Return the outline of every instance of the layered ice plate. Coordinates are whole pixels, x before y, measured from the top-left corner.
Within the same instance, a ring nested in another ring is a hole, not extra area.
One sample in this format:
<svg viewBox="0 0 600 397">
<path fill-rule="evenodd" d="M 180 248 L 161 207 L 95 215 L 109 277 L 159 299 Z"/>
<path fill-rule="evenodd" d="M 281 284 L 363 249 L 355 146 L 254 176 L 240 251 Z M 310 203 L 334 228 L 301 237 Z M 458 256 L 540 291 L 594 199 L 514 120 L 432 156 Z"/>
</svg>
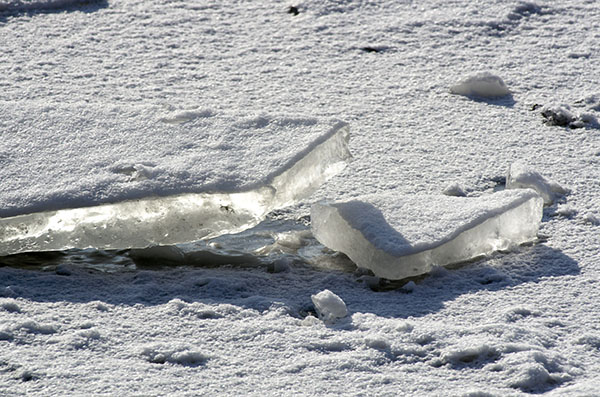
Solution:
<svg viewBox="0 0 600 397">
<path fill-rule="evenodd" d="M 0 117 L 3 138 L 0 144 L 0 255 L 29 251 L 92 247 L 106 249 L 141 247 L 190 241 L 241 231 L 260 222 L 268 212 L 291 204 L 307 196 L 329 178 L 344 168 L 350 157 L 348 149 L 349 130 L 346 124 L 338 121 L 276 115 L 246 115 L 211 109 L 172 109 L 156 106 L 125 107 L 96 104 L 48 105 L 40 103 L 2 103 Z"/>
<path fill-rule="evenodd" d="M 464 261 L 499 250 L 506 250 L 516 245 L 535 240 L 542 217 L 543 199 L 532 189 L 519 189 L 502 191 L 479 197 L 452 197 L 444 195 L 420 195 L 400 196 L 391 192 L 361 197 L 351 201 L 328 204 L 314 204 L 311 210 L 312 229 L 316 238 L 327 247 L 345 253 L 359 266 L 372 270 L 375 275 L 389 279 L 401 279 L 426 273 L 436 266 L 443 266 Z"/>
</svg>

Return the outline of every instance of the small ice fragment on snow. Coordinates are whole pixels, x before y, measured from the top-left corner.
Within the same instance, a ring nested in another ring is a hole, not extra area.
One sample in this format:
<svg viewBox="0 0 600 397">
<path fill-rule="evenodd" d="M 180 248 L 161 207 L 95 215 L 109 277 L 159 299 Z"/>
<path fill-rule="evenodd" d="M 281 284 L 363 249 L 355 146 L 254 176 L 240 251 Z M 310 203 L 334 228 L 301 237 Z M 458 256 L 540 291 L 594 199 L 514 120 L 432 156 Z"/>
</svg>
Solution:
<svg viewBox="0 0 600 397">
<path fill-rule="evenodd" d="M 348 314 L 346 305 L 341 298 L 332 292 L 326 289 L 310 297 L 320 318 L 326 323 L 334 323 L 337 319 L 345 317 Z"/>
<path fill-rule="evenodd" d="M 564 188 L 557 183 L 547 179 L 535 170 L 521 162 L 516 162 L 510 165 L 506 181 L 506 189 L 521 189 L 528 188 L 533 189 L 542 196 L 545 205 L 551 205 L 558 198 L 569 193 L 569 189 Z"/>
<path fill-rule="evenodd" d="M 457 84 L 450 88 L 450 93 L 467 96 L 475 96 L 488 98 L 501 97 L 511 94 L 503 80 L 498 76 L 489 72 L 481 72 L 467 77 Z"/>
<path fill-rule="evenodd" d="M 460 184 L 456 183 L 453 183 L 449 185 L 442 191 L 443 194 L 448 196 L 465 197 L 466 193 L 464 189 Z"/>
<path fill-rule="evenodd" d="M 543 200 L 534 190 L 504 190 L 493 194 L 474 198 L 461 198 L 442 195 L 432 196 L 420 195 L 402 196 L 391 193 L 361 197 L 357 200 L 330 204 L 314 204 L 311 209 L 312 233 L 325 246 L 344 253 L 359 267 L 369 268 L 376 276 L 389 279 L 401 279 L 426 273 L 437 267 L 464 261 L 499 250 L 506 250 L 516 245 L 535 240 L 542 216 Z"/>
</svg>

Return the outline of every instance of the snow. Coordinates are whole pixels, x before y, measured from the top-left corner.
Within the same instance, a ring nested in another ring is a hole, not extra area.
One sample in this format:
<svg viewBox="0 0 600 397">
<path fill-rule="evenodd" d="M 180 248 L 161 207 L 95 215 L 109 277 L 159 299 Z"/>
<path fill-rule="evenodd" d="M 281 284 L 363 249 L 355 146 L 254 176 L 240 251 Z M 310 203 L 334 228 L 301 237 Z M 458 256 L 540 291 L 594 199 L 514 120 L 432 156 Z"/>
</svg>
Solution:
<svg viewBox="0 0 600 397">
<path fill-rule="evenodd" d="M 346 254 L 358 265 L 372 270 L 376 276 L 392 279 L 401 279 L 426 273 L 436 266 L 450 265 L 535 240 L 542 217 L 542 198 L 532 190 L 515 191 L 505 190 L 493 194 L 475 198 L 417 195 L 403 197 L 392 193 L 373 195 L 346 202 L 314 205 L 311 212 L 313 234 L 323 245 Z"/>
<path fill-rule="evenodd" d="M 533 189 L 540 194 L 544 201 L 544 205 L 551 205 L 556 200 L 569 193 L 569 189 L 564 188 L 556 182 L 547 179 L 534 169 L 522 162 L 516 162 L 510 165 L 506 181 L 506 189 L 515 189 L 528 188 Z"/>
<path fill-rule="evenodd" d="M 321 319 L 326 323 L 332 323 L 341 318 L 345 317 L 348 313 L 346 305 L 340 297 L 329 290 L 326 289 L 310 297 L 312 301 L 319 317 Z"/>
<path fill-rule="evenodd" d="M 510 92 L 503 80 L 498 76 L 489 72 L 481 72 L 468 76 L 455 85 L 450 88 L 450 92 L 454 94 L 487 98 L 492 98 L 506 96 L 510 94 Z"/>
<path fill-rule="evenodd" d="M 75 207 L 111 196 L 110 202 L 189 193 L 234 174 L 260 185 L 278 160 L 283 165 L 329 129 L 316 128 L 300 142 L 259 136 L 266 119 L 344 120 L 351 125 L 353 162 L 308 197 L 268 214 L 264 222 L 239 234 L 149 251 L 144 260 L 129 250 L 106 251 L 94 249 L 23 253 L 0 258 L 0 300 L 10 310 L 0 309 L 0 396 L 89 395 L 236 395 L 253 396 L 278 395 L 553 396 L 595 396 L 600 389 L 599 290 L 600 202 L 600 130 L 590 124 L 578 129 L 545 125 L 542 107 L 566 103 L 572 113 L 599 117 L 600 11 L 596 2 L 585 0 L 530 1 L 492 0 L 487 2 L 424 0 L 420 2 L 305 0 L 294 5 L 299 14 L 288 13 L 290 4 L 274 2 L 111 0 L 0 12 L 0 164 L 1 217 L 54 208 Z M 391 192 L 413 201 L 422 196 L 438 196 L 452 182 L 464 187 L 468 197 L 447 197 L 464 200 L 486 196 L 505 188 L 507 167 L 517 160 L 572 191 L 544 208 L 537 242 L 449 267 L 438 267 L 408 283 L 379 278 L 317 242 L 310 232 L 310 206 L 318 201 L 344 202 Z M 504 81 L 511 95 L 480 101 L 449 93 L 449 88 L 479 70 L 490 70 Z M 349 314 L 330 325 L 318 319 L 311 296 L 328 289 L 344 299 Z M 233 167 L 204 181 L 197 172 L 202 157 Z M 203 123 L 239 129 L 231 143 L 201 129 Z M 558 206 L 566 204 L 577 211 L 572 217 L 557 215 Z M 206 147 L 231 156 L 224 159 L 197 152 Z M 8 194 L 15 185 L 31 195 Z M 240 187 L 245 181 L 233 180 L 230 187 Z M 264 169 L 262 176 L 245 169 Z M 247 148 L 258 157 L 245 158 Z M 281 258 L 287 266 L 273 265 Z"/>
<path fill-rule="evenodd" d="M 0 216 L 6 217 L 35 212 L 92 206 L 154 196 L 168 196 L 186 193 L 231 193 L 247 191 L 277 182 L 277 178 L 323 141 L 331 137 L 343 125 L 333 120 L 263 114 L 259 116 L 207 109 L 174 113 L 165 111 L 164 106 L 108 106 L 88 103 L 54 104 L 33 100 L 0 102 L 3 137 L 0 147 L 4 160 L 0 175 L 5 184 L 0 192 Z M 177 124 L 171 120 L 188 120 Z"/>
</svg>

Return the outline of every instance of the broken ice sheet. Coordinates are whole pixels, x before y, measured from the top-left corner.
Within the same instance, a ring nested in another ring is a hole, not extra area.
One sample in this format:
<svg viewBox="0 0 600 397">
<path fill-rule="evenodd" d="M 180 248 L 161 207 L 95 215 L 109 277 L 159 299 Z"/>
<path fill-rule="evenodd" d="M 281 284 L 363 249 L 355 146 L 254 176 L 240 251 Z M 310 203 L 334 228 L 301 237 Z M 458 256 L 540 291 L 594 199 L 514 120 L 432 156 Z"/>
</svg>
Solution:
<svg viewBox="0 0 600 397">
<path fill-rule="evenodd" d="M 4 182 L 0 191 L 0 227 L 0 256 L 23 252 L 61 250 L 73 248 L 122 249 L 182 243 L 242 231 L 259 223 L 268 212 L 292 204 L 309 195 L 328 179 L 343 169 L 351 157 L 348 149 L 349 131 L 347 124 L 333 120 L 264 115 L 256 117 L 215 111 L 189 112 L 168 116 L 177 119 L 186 118 L 186 123 L 167 123 L 158 108 L 109 108 L 93 105 L 43 107 L 26 104 L 24 109 L 9 104 L 0 120 L 10 126 L 0 144 L 0 152 L 25 152 L 29 155 L 13 156 L 0 171 L 0 179 Z M 140 170 L 144 170 L 144 178 L 132 177 Z M 65 139 L 51 140 L 52 136 L 60 136 Z"/>
<path fill-rule="evenodd" d="M 543 200 L 536 192 L 530 189 L 517 190 L 506 190 L 476 198 L 451 197 L 443 195 L 419 195 L 401 196 L 389 193 L 361 197 L 352 201 L 329 204 L 314 204 L 311 210 L 312 229 L 316 238 L 327 247 L 345 253 L 360 267 L 368 268 L 377 276 L 389 279 L 401 279 L 429 272 L 435 266 L 443 266 L 464 261 L 499 250 L 506 250 L 516 245 L 535 240 L 542 216 Z"/>
</svg>

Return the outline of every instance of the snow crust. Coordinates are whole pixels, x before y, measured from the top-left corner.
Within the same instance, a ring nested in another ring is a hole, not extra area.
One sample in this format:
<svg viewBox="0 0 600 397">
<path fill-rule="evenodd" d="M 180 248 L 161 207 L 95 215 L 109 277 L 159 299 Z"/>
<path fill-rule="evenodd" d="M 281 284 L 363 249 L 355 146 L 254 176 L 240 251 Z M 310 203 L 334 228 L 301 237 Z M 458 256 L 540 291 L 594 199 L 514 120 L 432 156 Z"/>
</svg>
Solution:
<svg viewBox="0 0 600 397">
<path fill-rule="evenodd" d="M 86 162 L 81 150 L 98 159 L 98 167 L 70 165 L 33 194 L 6 200 L 13 214 L 45 210 L 51 201 L 59 208 L 71 193 L 80 195 L 69 206 L 81 207 L 87 193 L 58 182 L 97 189 L 99 178 L 116 201 L 194 192 L 206 182 L 196 178 L 196 143 L 211 142 L 211 135 L 193 135 L 197 125 L 220 117 L 257 122 L 261 115 L 322 120 L 341 119 L 351 124 L 353 162 L 305 200 L 269 214 L 259 227 L 197 244 L 147 250 L 146 263 L 130 251 L 75 250 L 0 257 L 0 396 L 258 396 L 391 396 L 597 396 L 600 389 L 599 285 L 600 275 L 600 135 L 596 127 L 570 128 L 544 125 L 541 110 L 552 104 L 569 104 L 571 113 L 600 116 L 598 3 L 587 0 L 394 1 L 304 0 L 295 4 L 298 14 L 288 13 L 290 2 L 111 0 L 56 9 L 0 12 L 0 173 L 17 160 L 26 179 L 38 180 L 55 160 L 64 163 L 72 156 Z M 347 201 L 389 190 L 401 197 L 438 194 L 451 182 L 461 184 L 468 196 L 483 196 L 505 187 L 507 166 L 518 160 L 573 191 L 545 209 L 537 243 L 447 268 L 440 267 L 409 282 L 388 282 L 356 268 L 351 260 L 320 245 L 308 231 L 310 204 L 320 200 Z M 472 71 L 492 70 L 507 83 L 512 99 L 466 101 L 448 90 Z M 327 289 L 342 297 L 350 314 L 330 325 L 317 318 L 311 296 Z M 35 137 L 47 142 L 44 162 L 28 161 L 28 144 L 5 143 L 21 125 L 21 139 L 33 144 Z M 298 145 L 288 140 L 273 150 L 284 163 L 313 140 Z M 241 137 L 230 146 L 240 149 L 254 135 L 265 129 L 239 129 Z M 151 133 L 158 124 L 174 131 L 153 142 Z M 556 214 L 562 203 L 577 211 L 572 217 Z M 232 160 L 226 174 L 245 175 Z M 281 141 L 268 138 L 259 145 L 266 150 Z M 15 180 L 0 179 L 2 196 Z M 254 161 L 235 151 L 241 167 Z M 267 247 L 259 260 L 251 254 L 258 247 Z M 214 255 L 233 248 L 244 255 Z M 91 140 L 87 133 L 97 122 L 98 134 Z M 67 149 L 82 139 L 79 151 Z M 101 134 L 103 124 L 116 126 Z"/>
<path fill-rule="evenodd" d="M 510 165 L 506 180 L 506 189 L 518 189 L 522 188 L 535 190 L 543 198 L 545 206 L 553 204 L 555 200 L 569 193 L 569 190 L 561 186 L 557 183 L 544 177 L 538 172 L 529 166 L 522 162 L 518 161 Z"/>
<path fill-rule="evenodd" d="M 515 191 L 505 190 L 494 194 L 475 198 L 460 198 L 444 196 L 400 196 L 392 194 L 381 194 L 341 203 L 325 204 L 314 204 L 311 214 L 313 232 L 316 238 L 329 248 L 345 253 L 358 265 L 372 270 L 376 276 L 392 279 L 401 279 L 429 272 L 435 266 L 443 266 L 467 260 L 499 250 L 503 250 L 536 239 L 542 216 L 542 199 L 533 190 Z"/>
<path fill-rule="evenodd" d="M 467 96 L 474 96 L 488 98 L 502 97 L 510 94 L 510 91 L 502 79 L 498 76 L 490 72 L 480 72 L 473 75 L 468 76 L 450 88 L 450 93 Z"/>
</svg>

